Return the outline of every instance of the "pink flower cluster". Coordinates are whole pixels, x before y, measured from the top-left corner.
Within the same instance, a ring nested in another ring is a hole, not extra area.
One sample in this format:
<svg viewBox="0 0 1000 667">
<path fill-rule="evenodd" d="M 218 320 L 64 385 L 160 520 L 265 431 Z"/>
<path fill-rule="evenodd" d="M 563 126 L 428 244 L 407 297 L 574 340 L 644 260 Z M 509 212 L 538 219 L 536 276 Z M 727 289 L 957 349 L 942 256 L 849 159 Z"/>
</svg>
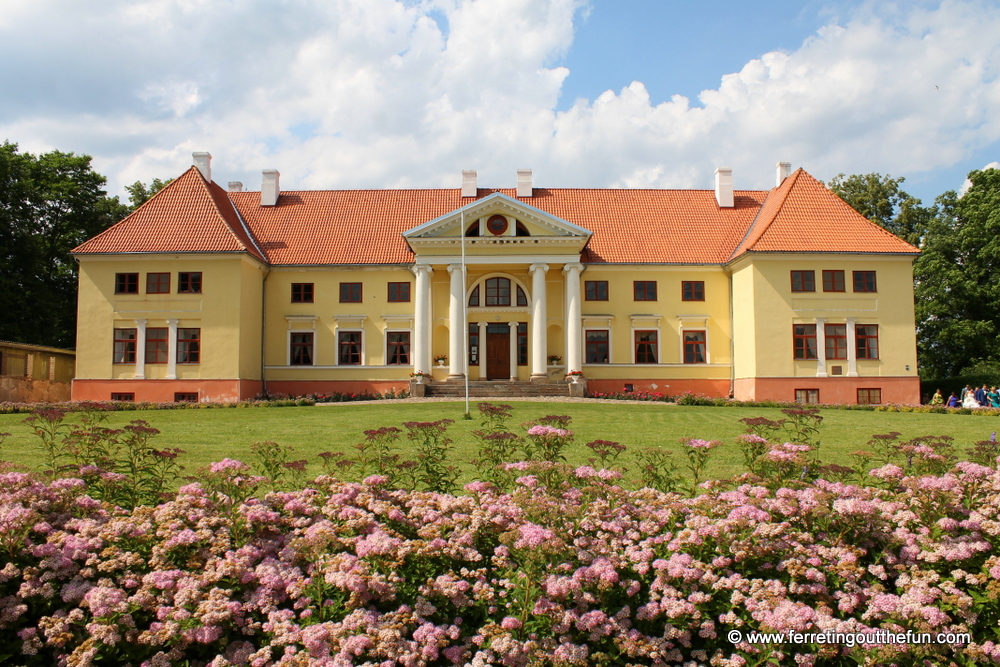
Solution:
<svg viewBox="0 0 1000 667">
<path fill-rule="evenodd" d="M 168 502 L 127 512 L 92 501 L 79 479 L 44 484 L 22 473 L 0 474 L 0 645 L 14 664 L 80 666 L 98 664 L 322 667 L 468 665 L 641 665 L 852 664 L 1000 664 L 1000 641 L 995 604 L 1000 582 L 1000 471 L 965 462 L 943 476 L 910 477 L 881 468 L 881 489 L 823 481 L 775 490 L 748 484 L 709 489 L 692 500 L 647 489 L 631 492 L 613 484 L 615 476 L 585 466 L 574 471 L 575 487 L 551 491 L 528 476 L 510 494 L 473 482 L 465 496 L 392 490 L 380 476 L 349 484 L 322 476 L 308 489 L 247 499 L 237 507 L 191 483 Z M 972 641 L 953 644 L 817 645 L 732 645 L 726 635 L 730 631 L 838 633 L 871 631 L 969 633 Z M 246 474 L 239 462 L 221 462 L 216 473 Z"/>
</svg>

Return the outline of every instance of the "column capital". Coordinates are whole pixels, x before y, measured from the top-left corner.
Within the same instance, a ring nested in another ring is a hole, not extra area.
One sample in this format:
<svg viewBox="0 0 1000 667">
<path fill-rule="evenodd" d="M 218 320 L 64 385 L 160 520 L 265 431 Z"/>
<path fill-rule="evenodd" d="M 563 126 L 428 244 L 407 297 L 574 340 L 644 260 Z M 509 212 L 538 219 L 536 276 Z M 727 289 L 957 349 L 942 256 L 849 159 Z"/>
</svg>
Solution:
<svg viewBox="0 0 1000 667">
<path fill-rule="evenodd" d="M 480 328 L 484 328 L 484 327 L 488 326 L 488 322 L 484 321 L 480 321 L 476 323 Z"/>
<path fill-rule="evenodd" d="M 531 264 L 529 267 L 529 273 L 533 273 L 539 270 L 546 273 L 549 269 L 549 265 L 542 263 L 538 263 L 536 264 Z"/>
<path fill-rule="evenodd" d="M 449 264 L 447 268 L 447 269 L 450 274 L 455 272 L 456 271 L 461 271 L 465 268 L 460 264 Z"/>
<path fill-rule="evenodd" d="M 146 319 L 136 319 L 135 321 L 137 325 L 143 325 L 147 324 L 148 320 Z"/>
<path fill-rule="evenodd" d="M 508 322 L 508 326 L 512 327 L 511 328 L 516 330 L 517 327 L 520 323 L 516 321 L 511 321 L 513 322 Z"/>
<path fill-rule="evenodd" d="M 418 264 L 413 266 L 413 271 L 416 276 L 423 272 L 429 275 L 434 272 L 433 268 L 429 265 L 423 264 Z"/>
<path fill-rule="evenodd" d="M 847 323 L 856 323 L 857 319 L 856 317 L 849 317 L 845 318 Z"/>
<path fill-rule="evenodd" d="M 175 325 L 179 323 L 179 319 L 177 318 L 170 318 L 172 319 L 167 319 L 166 322 L 171 325 Z"/>
<path fill-rule="evenodd" d="M 568 273 L 574 270 L 581 274 L 584 269 L 584 264 L 577 262 L 565 264 L 563 268 L 563 273 Z"/>
<path fill-rule="evenodd" d="M 825 324 L 826 322 L 826 318 L 824 317 L 816 317 L 814 321 L 818 324 Z"/>
</svg>

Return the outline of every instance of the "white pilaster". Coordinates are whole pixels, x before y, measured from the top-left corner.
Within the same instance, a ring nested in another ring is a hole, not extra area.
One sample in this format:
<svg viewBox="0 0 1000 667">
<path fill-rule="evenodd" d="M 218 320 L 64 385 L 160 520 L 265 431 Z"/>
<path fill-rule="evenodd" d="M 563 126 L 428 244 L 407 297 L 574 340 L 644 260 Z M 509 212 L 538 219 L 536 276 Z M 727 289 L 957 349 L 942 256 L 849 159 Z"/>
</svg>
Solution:
<svg viewBox="0 0 1000 667">
<path fill-rule="evenodd" d="M 848 377 L 858 377 L 857 366 L 857 351 L 856 328 L 856 318 L 846 318 L 847 351 L 848 357 Z"/>
<path fill-rule="evenodd" d="M 579 263 L 573 263 L 564 265 L 563 271 L 566 283 L 566 311 L 565 315 L 566 327 L 566 372 L 582 370 L 582 327 L 580 277 L 584 267 Z"/>
<path fill-rule="evenodd" d="M 531 345 L 531 380 L 538 380 L 547 378 L 547 347 L 546 343 L 547 313 L 546 286 L 546 273 L 549 268 L 547 264 L 532 264 L 529 268 L 532 278 Z"/>
<path fill-rule="evenodd" d="M 178 337 L 178 319 L 168 319 L 168 340 L 167 363 L 167 370 L 166 379 L 176 379 L 176 365 Z"/>
<path fill-rule="evenodd" d="M 486 347 L 487 322 L 478 322 L 478 342 L 479 380 L 487 380 Z"/>
<path fill-rule="evenodd" d="M 519 323 L 515 321 L 516 322 L 509 322 L 508 325 L 510 329 L 509 340 L 509 354 L 510 376 L 511 381 L 517 381 L 518 377 L 517 371 L 518 367 L 517 360 L 517 328 Z"/>
<path fill-rule="evenodd" d="M 448 271 L 451 277 L 450 282 L 449 315 L 449 379 L 461 379 L 465 377 L 464 344 L 466 325 L 464 316 L 463 301 L 465 294 L 465 272 L 463 267 L 458 264 L 448 265 Z"/>
<path fill-rule="evenodd" d="M 431 352 L 432 324 L 431 281 L 432 267 L 424 265 L 418 265 L 413 268 L 416 277 L 414 311 L 413 361 L 414 365 L 414 370 L 429 373 L 431 369 Z"/>
<path fill-rule="evenodd" d="M 817 377 L 828 377 L 826 370 L 825 326 L 826 322 L 825 318 L 816 318 L 817 360 Z"/>
<path fill-rule="evenodd" d="M 136 352 L 135 356 L 136 364 L 134 379 L 144 379 L 146 329 L 147 319 L 135 319 L 137 329 L 136 342 Z"/>
</svg>

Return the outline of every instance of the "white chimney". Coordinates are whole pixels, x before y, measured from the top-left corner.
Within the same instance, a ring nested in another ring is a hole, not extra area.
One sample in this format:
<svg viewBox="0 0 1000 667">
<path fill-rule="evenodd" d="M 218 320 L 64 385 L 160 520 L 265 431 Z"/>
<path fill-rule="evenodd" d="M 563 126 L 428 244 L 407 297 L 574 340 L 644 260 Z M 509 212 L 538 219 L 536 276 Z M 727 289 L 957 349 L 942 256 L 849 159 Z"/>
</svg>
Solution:
<svg viewBox="0 0 1000 667">
<path fill-rule="evenodd" d="M 531 169 L 517 169 L 517 178 L 516 197 L 531 197 L 533 192 L 532 185 L 532 173 Z"/>
<path fill-rule="evenodd" d="M 205 179 L 210 182 L 212 181 L 211 170 L 211 154 L 207 152 L 194 152 L 192 155 L 193 165 L 197 167 Z"/>
<path fill-rule="evenodd" d="M 791 171 L 791 162 L 778 162 L 776 166 L 776 187 L 781 185 L 784 179 L 790 175 Z"/>
<path fill-rule="evenodd" d="M 239 181 L 232 181 L 228 182 L 228 192 L 243 192 L 243 183 Z"/>
<path fill-rule="evenodd" d="M 279 179 L 280 173 L 274 169 L 266 169 L 262 171 L 263 179 L 261 193 L 261 206 L 273 206 L 277 203 L 280 193 Z"/>
<path fill-rule="evenodd" d="M 462 178 L 461 197 L 477 197 L 477 170 L 462 170 Z"/>
<path fill-rule="evenodd" d="M 734 207 L 734 196 L 732 176 L 732 169 L 728 167 L 718 167 L 715 172 L 716 180 L 715 191 L 716 197 L 719 207 Z"/>
</svg>

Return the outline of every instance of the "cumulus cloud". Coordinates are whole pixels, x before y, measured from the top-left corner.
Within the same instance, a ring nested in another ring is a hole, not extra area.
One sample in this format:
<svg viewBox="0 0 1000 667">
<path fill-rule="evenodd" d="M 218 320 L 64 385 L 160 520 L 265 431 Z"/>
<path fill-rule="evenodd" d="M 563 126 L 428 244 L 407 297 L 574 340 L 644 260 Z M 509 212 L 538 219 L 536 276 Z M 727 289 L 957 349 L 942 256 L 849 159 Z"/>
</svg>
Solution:
<svg viewBox="0 0 1000 667">
<path fill-rule="evenodd" d="M 0 54 L 23 65 L 0 72 L 3 89 L 19 93 L 0 97 L 0 135 L 31 151 L 55 148 L 93 154 L 97 168 L 111 177 L 112 192 L 137 179 L 174 176 L 186 166 L 194 149 L 213 152 L 217 180 L 240 179 L 257 188 L 260 168 L 280 168 L 284 188 L 404 187 L 457 187 L 462 168 L 478 168 L 482 185 L 513 186 L 516 167 L 532 167 L 541 186 L 710 187 L 715 166 L 733 166 L 736 188 L 770 187 L 776 161 L 789 160 L 824 179 L 841 172 L 915 173 L 953 164 L 1000 138 L 1000 11 L 982 0 L 867 6 L 817 32 L 794 51 L 765 53 L 693 100 L 680 96 L 655 104 L 641 81 L 557 111 L 560 90 L 569 70 L 559 64 L 572 45 L 574 24 L 587 9 L 583 0 L 345 0 L 212 2 L 208 0 L 108 0 L 98 4 L 11 0 L 0 22 Z"/>
</svg>

